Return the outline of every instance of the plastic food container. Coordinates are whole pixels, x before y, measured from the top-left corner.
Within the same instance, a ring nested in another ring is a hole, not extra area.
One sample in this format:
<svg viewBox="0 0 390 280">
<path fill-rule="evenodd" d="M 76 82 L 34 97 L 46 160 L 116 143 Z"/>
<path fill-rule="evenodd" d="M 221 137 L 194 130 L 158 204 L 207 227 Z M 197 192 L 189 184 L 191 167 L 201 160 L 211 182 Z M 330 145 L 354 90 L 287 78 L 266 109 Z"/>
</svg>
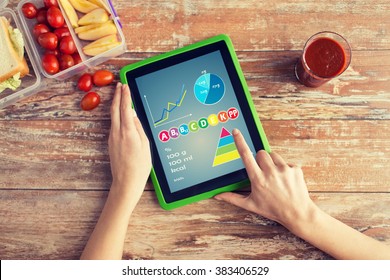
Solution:
<svg viewBox="0 0 390 280">
<path fill-rule="evenodd" d="M 82 48 L 93 41 L 88 41 L 80 40 L 72 27 L 68 18 L 63 8 L 59 5 L 67 26 L 75 43 L 82 62 L 59 72 L 53 75 L 48 74 L 42 67 L 41 60 L 44 50 L 38 43 L 34 37 L 32 32 L 33 28 L 37 23 L 36 19 L 29 19 L 25 18 L 21 10 L 23 5 L 28 2 L 35 4 L 38 9 L 44 6 L 43 0 L 24 0 L 20 1 L 15 11 L 7 8 L 8 0 L 0 0 L 0 16 L 6 17 L 9 21 L 11 26 L 20 30 L 23 35 L 25 50 L 24 56 L 27 62 L 29 69 L 29 74 L 22 78 L 21 86 L 14 91 L 7 89 L 0 93 L 0 109 L 10 105 L 22 99 L 32 95 L 38 92 L 45 87 L 47 79 L 63 80 L 83 72 L 90 68 L 100 64 L 112 58 L 123 54 L 126 50 L 125 40 L 119 20 L 113 7 L 111 1 L 106 1 L 110 10 L 110 19 L 112 19 L 117 29 L 117 38 L 119 43 L 116 47 L 95 56 L 88 56 L 83 53 Z M 77 12 L 79 18 L 84 14 Z"/>
</svg>

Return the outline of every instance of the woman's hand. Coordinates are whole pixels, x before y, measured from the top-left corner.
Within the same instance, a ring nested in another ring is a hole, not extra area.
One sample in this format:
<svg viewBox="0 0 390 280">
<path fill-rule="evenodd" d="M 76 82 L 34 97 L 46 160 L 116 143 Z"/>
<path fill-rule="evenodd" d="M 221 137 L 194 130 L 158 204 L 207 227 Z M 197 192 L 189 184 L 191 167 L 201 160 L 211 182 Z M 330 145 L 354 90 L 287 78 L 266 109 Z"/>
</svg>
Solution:
<svg viewBox="0 0 390 280">
<path fill-rule="evenodd" d="M 247 196 L 235 193 L 223 193 L 216 196 L 216 199 L 225 201 L 278 222 L 293 231 L 295 227 L 300 225 L 299 221 L 307 221 L 317 208 L 310 198 L 301 168 L 286 163 L 281 156 L 273 152 L 270 154 L 263 150 L 259 151 L 255 158 L 250 150 L 241 133 L 235 128 L 233 135 L 237 148 L 245 166 L 251 183 L 251 193 Z"/>
<path fill-rule="evenodd" d="M 111 190 L 120 192 L 122 194 L 130 194 L 132 198 L 138 201 L 142 194 L 148 177 L 151 170 L 151 155 L 149 142 L 139 120 L 131 106 L 131 97 L 128 85 L 122 85 L 118 82 L 111 107 L 111 128 L 108 142 L 112 176 L 113 176 L 113 182 Z"/>
<path fill-rule="evenodd" d="M 81 256 L 82 259 L 120 259 L 122 256 L 123 248 L 130 217 L 143 192 L 148 177 L 151 169 L 151 156 L 149 142 L 140 123 L 140 122 L 131 106 L 131 98 L 128 86 L 118 83 L 113 100 L 111 108 L 111 129 L 109 139 L 109 151 L 113 181 L 108 197 L 97 224 Z"/>
<path fill-rule="evenodd" d="M 237 148 L 245 165 L 251 184 L 251 193 L 247 196 L 234 193 L 224 193 L 217 195 L 216 199 L 225 201 L 278 222 L 295 234 L 321 250 L 338 259 L 390 259 L 390 249 L 384 244 L 359 232 L 325 213 L 317 207 L 310 198 L 301 168 L 288 164 L 276 153 L 269 153 L 260 150 L 254 158 L 241 133 L 237 130 L 233 130 L 233 134 Z"/>
</svg>

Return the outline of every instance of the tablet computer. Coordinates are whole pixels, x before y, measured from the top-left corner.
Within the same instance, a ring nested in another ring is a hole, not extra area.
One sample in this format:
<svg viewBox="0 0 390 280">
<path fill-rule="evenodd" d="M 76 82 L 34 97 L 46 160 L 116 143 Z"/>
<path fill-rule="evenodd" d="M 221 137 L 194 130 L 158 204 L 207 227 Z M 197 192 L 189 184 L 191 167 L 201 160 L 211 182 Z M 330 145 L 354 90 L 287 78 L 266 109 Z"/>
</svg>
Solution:
<svg viewBox="0 0 390 280">
<path fill-rule="evenodd" d="M 168 210 L 211 197 L 219 193 L 234 190 L 248 184 L 248 177 L 232 136 L 232 131 L 235 127 L 240 130 L 254 155 L 261 149 L 271 151 L 253 103 L 231 41 L 227 35 L 219 35 L 212 38 L 154 57 L 123 67 L 120 72 L 121 81 L 129 85 L 135 110 L 151 143 L 153 167 L 151 177 L 161 207 Z"/>
</svg>

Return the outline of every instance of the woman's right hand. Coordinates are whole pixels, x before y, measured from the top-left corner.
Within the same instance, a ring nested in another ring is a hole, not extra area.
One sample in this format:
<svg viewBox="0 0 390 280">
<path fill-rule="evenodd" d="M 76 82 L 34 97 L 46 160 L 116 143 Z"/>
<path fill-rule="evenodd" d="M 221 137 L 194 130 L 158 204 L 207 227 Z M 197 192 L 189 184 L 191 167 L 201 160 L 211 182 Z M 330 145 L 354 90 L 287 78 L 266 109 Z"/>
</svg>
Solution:
<svg viewBox="0 0 390 280">
<path fill-rule="evenodd" d="M 255 158 L 250 150 L 243 136 L 239 130 L 233 129 L 233 135 L 237 148 L 245 166 L 251 183 L 251 193 L 247 196 L 236 193 L 221 193 L 214 197 L 218 200 L 222 200 L 275 221 L 278 222 L 294 232 L 298 226 L 302 225 L 318 209 L 309 196 L 303 173 L 300 167 L 293 165 L 287 164 L 280 155 L 274 152 L 269 153 L 263 150 L 259 151 Z"/>
</svg>

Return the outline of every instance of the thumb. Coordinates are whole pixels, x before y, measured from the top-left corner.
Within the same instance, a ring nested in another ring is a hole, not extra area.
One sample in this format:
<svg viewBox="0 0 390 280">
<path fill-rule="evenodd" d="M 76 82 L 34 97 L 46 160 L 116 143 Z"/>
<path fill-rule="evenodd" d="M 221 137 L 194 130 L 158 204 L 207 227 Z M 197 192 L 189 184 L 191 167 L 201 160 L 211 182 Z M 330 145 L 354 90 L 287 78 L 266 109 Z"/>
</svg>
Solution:
<svg viewBox="0 0 390 280">
<path fill-rule="evenodd" d="M 216 195 L 214 198 L 217 200 L 223 201 L 227 202 L 231 204 L 247 210 L 247 205 L 246 198 L 248 197 L 240 194 L 230 192 L 226 192 Z"/>
</svg>

